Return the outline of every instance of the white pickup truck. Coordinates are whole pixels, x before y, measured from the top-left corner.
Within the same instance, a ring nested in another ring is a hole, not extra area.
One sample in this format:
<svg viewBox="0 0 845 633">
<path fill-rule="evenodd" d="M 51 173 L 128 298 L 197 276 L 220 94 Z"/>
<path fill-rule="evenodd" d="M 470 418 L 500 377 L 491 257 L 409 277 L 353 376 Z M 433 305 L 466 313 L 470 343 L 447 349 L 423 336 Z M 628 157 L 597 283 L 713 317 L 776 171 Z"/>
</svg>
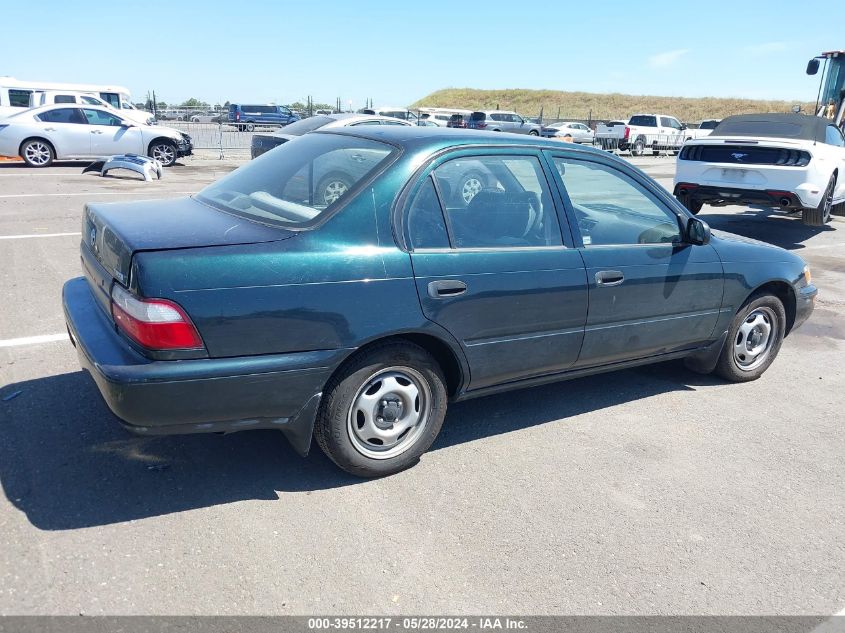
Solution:
<svg viewBox="0 0 845 633">
<path fill-rule="evenodd" d="M 622 151 L 631 151 L 633 156 L 642 156 L 646 149 L 650 149 L 654 154 L 664 151 L 678 152 L 686 139 L 685 133 L 687 129 L 679 120 L 672 116 L 660 114 L 634 114 L 624 126 L 619 122 L 610 122 L 617 124 L 610 126 L 598 126 L 596 136 L 601 146 L 607 149 L 618 149 Z"/>
<path fill-rule="evenodd" d="M 710 119 L 701 121 L 696 128 L 688 127 L 684 132 L 684 141 L 692 140 L 709 136 L 720 122 L 720 119 Z"/>
</svg>

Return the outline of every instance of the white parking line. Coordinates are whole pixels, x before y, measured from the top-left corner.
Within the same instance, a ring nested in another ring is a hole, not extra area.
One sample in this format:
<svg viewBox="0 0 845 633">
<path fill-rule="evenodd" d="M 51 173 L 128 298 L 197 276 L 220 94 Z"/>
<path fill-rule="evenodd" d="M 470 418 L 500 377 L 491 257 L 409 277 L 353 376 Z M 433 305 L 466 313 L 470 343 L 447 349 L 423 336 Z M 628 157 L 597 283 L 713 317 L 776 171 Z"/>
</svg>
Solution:
<svg viewBox="0 0 845 633">
<path fill-rule="evenodd" d="M 845 629 L 845 608 L 836 613 L 813 629 L 810 633 L 842 633 Z"/>
<path fill-rule="evenodd" d="M 0 240 L 7 239 L 23 239 L 47 237 L 81 236 L 81 232 L 68 232 L 66 233 L 52 233 L 32 234 L 10 235 L 0 235 Z"/>
<path fill-rule="evenodd" d="M 62 193 L 38 193 L 16 194 L 4 194 L 0 195 L 0 199 L 15 198 L 55 197 L 86 196 L 109 196 L 132 195 L 145 195 L 149 193 L 145 191 L 108 192 L 84 192 Z M 169 191 L 163 193 L 170 194 L 192 194 L 197 191 Z"/>
<path fill-rule="evenodd" d="M 59 334 L 43 335 L 11 339 L 0 340 L 0 348 L 13 347 L 41 344 L 67 340 L 69 335 L 66 333 L 61 333 Z"/>
</svg>

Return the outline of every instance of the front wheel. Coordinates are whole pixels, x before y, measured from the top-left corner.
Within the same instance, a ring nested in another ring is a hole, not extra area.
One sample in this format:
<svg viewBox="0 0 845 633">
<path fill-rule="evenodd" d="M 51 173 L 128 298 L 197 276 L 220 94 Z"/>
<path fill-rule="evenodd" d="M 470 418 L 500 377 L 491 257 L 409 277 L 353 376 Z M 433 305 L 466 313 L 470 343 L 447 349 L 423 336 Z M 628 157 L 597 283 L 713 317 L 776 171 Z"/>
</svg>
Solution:
<svg viewBox="0 0 845 633">
<path fill-rule="evenodd" d="M 734 382 L 744 382 L 758 379 L 767 369 L 777 356 L 785 334 L 786 315 L 784 307 L 779 298 L 770 294 L 758 294 L 751 297 L 739 311 L 732 322 L 727 339 L 716 366 L 715 373 L 727 380 Z"/>
<path fill-rule="evenodd" d="M 832 175 L 823 196 L 819 204 L 816 208 L 806 208 L 802 210 L 802 220 L 805 225 L 812 226 L 823 226 L 829 222 L 831 218 L 831 213 L 833 206 L 833 199 L 835 187 L 835 176 Z"/>
<path fill-rule="evenodd" d="M 388 343 L 365 351 L 352 359 L 327 385 L 315 426 L 315 439 L 327 456 L 342 469 L 357 476 L 370 477 L 390 475 L 414 465 L 433 442 L 441 429 L 447 406 L 447 392 L 441 368 L 427 351 L 410 343 Z"/>
<path fill-rule="evenodd" d="M 177 148 L 175 144 L 171 142 L 157 141 L 150 146 L 148 155 L 152 158 L 159 161 L 163 166 L 168 167 L 174 165 L 177 159 Z"/>
</svg>

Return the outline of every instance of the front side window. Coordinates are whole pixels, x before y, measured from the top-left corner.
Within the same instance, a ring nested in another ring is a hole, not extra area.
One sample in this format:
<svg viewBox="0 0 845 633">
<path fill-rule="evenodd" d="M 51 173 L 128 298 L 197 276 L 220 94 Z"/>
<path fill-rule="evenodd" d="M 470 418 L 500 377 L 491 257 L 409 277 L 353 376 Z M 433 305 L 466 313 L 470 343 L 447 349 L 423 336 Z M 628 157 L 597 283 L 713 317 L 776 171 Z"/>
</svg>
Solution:
<svg viewBox="0 0 845 633">
<path fill-rule="evenodd" d="M 83 109 L 84 114 L 89 124 L 93 125 L 114 126 L 120 126 L 124 123 L 121 118 L 101 110 L 87 109 Z"/>
<path fill-rule="evenodd" d="M 30 104 L 30 98 L 32 91 L 28 90 L 10 89 L 8 90 L 9 100 L 9 105 L 15 107 L 23 107 L 28 108 Z"/>
<path fill-rule="evenodd" d="M 573 207 L 583 241 L 585 247 L 615 245 L 678 243 L 682 240 L 678 216 L 635 180 L 617 169 L 599 163 L 555 157 L 553 160 Z"/>
<path fill-rule="evenodd" d="M 396 156 L 398 152 L 394 147 L 380 142 L 343 135 L 318 133 L 308 134 L 283 144 L 272 152 L 267 152 L 196 194 L 198 200 L 229 213 L 259 222 L 296 227 L 305 227 L 315 224 L 322 215 L 333 210 L 348 199 L 352 190 L 369 179 Z"/>
<path fill-rule="evenodd" d="M 50 123 L 60 123 L 87 124 L 87 120 L 78 108 L 58 108 L 48 111 L 42 112 L 36 116 L 40 121 Z"/>
<path fill-rule="evenodd" d="M 82 95 L 80 98 L 83 103 L 90 105 L 95 105 L 102 106 L 103 104 L 101 101 L 93 97 L 85 95 Z"/>
<path fill-rule="evenodd" d="M 826 143 L 830 145 L 841 147 L 845 146 L 845 140 L 843 140 L 843 135 L 837 127 L 832 125 L 828 125 L 826 129 Z"/>
<path fill-rule="evenodd" d="M 509 248 L 558 246 L 563 244 L 548 184 L 538 159 L 533 156 L 492 155 L 453 159 L 437 167 L 433 172 L 450 231 L 452 248 Z"/>
</svg>

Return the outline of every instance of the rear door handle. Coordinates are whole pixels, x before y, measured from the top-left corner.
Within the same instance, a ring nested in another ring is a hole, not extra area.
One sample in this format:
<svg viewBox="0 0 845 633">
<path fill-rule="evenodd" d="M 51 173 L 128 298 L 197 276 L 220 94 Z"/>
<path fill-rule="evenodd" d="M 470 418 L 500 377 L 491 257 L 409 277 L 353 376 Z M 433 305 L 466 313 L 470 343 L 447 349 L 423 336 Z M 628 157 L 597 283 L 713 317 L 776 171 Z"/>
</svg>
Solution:
<svg viewBox="0 0 845 633">
<path fill-rule="evenodd" d="M 428 293 L 430 297 L 438 299 L 453 297 L 465 293 L 467 289 L 467 284 L 459 280 L 439 280 L 428 283 Z"/>
<path fill-rule="evenodd" d="M 624 279 L 624 275 L 621 271 L 615 270 L 598 271 L 595 275 L 595 280 L 597 285 L 606 286 L 617 286 L 623 283 Z"/>
<path fill-rule="evenodd" d="M 94 134 L 101 134 L 104 133 L 100 130 L 92 130 L 91 133 Z"/>
</svg>

